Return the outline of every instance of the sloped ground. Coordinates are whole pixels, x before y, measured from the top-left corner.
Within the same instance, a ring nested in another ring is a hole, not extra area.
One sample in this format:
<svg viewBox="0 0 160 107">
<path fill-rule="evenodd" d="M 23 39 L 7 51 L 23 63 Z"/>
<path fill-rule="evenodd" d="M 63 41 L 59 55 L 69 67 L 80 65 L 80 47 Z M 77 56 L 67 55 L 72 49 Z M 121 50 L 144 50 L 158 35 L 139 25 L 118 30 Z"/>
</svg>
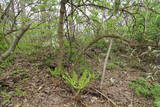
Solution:
<svg viewBox="0 0 160 107">
<path fill-rule="evenodd" d="M 118 67 L 111 69 L 107 69 L 103 90 L 100 91 L 98 88 L 99 86 L 100 80 L 93 81 L 83 92 L 81 96 L 81 100 L 78 102 L 73 98 L 73 94 L 70 87 L 61 80 L 57 78 L 51 76 L 47 65 L 43 63 L 43 59 L 47 57 L 46 51 L 42 52 L 44 53 L 39 54 L 25 55 L 26 56 L 21 55 L 17 56 L 13 64 L 5 68 L 5 73 L 3 73 L 0 79 L 1 88 L 0 90 L 1 92 L 5 90 L 7 91 L 9 98 L 4 104 L 4 97 L 0 95 L 0 106 L 3 107 L 76 107 L 80 106 L 93 107 L 114 107 L 114 103 L 118 107 L 153 107 L 152 100 L 141 97 L 135 95 L 129 85 L 130 81 L 140 77 L 143 71 L 137 69 L 129 68 L 126 66 L 122 69 Z M 101 71 L 103 60 L 95 66 L 99 74 Z M 24 71 L 15 73 L 16 69 L 22 69 Z M 16 91 L 16 89 L 20 89 L 22 91 Z"/>
</svg>

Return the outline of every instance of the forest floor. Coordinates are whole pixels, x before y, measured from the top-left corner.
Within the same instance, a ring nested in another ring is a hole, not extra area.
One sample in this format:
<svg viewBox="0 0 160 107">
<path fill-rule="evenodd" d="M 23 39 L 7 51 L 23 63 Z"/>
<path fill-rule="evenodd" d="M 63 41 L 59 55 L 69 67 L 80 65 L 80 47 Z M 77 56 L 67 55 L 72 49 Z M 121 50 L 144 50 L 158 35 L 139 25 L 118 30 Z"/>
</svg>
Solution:
<svg viewBox="0 0 160 107">
<path fill-rule="evenodd" d="M 119 107 L 153 107 L 153 103 L 151 99 L 135 95 L 134 91 L 130 88 L 130 82 L 137 79 L 137 78 L 141 77 L 147 73 L 152 72 L 146 64 L 144 70 L 137 67 L 126 65 L 130 63 L 134 59 L 126 58 L 122 55 L 118 55 L 112 56 L 122 62 L 125 62 L 125 64 L 120 64 L 124 67 L 115 67 L 107 68 L 103 89 L 99 90 L 100 79 L 94 80 L 91 83 L 88 87 L 84 89 L 83 94 L 82 92 L 80 103 L 76 102 L 72 97 L 73 95 L 70 90 L 70 87 L 66 84 L 58 77 L 54 77 L 50 74 L 50 70 L 48 66 L 44 63 L 44 59 L 46 59 L 50 51 L 46 48 L 42 49 L 39 49 L 43 51 L 30 54 L 16 53 L 16 58 L 15 56 L 13 63 L 8 66 L 1 67 L 5 72 L 1 74 L 0 82 L 1 86 L 0 91 L 3 92 L 4 96 L 0 96 L 0 106 L 3 107 L 73 107 L 77 106 L 96 107 L 114 107 L 114 103 Z M 97 71 L 95 72 L 101 73 L 103 66 L 103 59 L 102 59 L 94 66 Z M 40 47 L 35 47 L 36 50 Z"/>
</svg>

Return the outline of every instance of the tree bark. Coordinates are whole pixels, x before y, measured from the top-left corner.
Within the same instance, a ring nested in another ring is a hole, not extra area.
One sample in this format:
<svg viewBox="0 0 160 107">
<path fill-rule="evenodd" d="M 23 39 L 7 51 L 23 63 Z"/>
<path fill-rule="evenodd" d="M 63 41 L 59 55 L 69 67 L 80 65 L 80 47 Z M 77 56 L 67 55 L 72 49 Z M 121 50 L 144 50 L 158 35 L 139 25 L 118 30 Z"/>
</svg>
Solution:
<svg viewBox="0 0 160 107">
<path fill-rule="evenodd" d="M 17 36 L 16 35 L 14 39 L 13 40 L 13 41 L 8 49 L 8 51 L 7 49 L 5 53 L 4 51 L 4 53 L 0 55 L 0 64 L 8 57 L 13 53 L 16 48 L 17 45 L 22 37 L 29 28 L 30 27 L 30 23 L 29 25 L 27 25 L 23 28 L 22 28 Z"/>
<path fill-rule="evenodd" d="M 57 66 L 59 69 L 63 69 L 64 54 L 64 27 L 63 29 L 64 25 L 64 16 L 66 11 L 65 6 L 68 1 L 69 0 L 61 0 L 60 5 L 61 6 L 60 9 L 59 23 L 58 26 L 57 35 L 58 41 L 60 48 L 58 52 L 57 61 Z"/>
</svg>

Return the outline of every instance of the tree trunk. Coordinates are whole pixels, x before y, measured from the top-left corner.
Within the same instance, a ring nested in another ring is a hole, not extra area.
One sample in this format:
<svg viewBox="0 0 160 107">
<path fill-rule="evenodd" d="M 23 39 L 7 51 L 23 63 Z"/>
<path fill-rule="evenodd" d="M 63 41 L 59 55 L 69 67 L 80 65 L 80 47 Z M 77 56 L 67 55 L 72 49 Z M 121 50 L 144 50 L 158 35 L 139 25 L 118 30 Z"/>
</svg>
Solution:
<svg viewBox="0 0 160 107">
<path fill-rule="evenodd" d="M 8 47 L 8 50 L 2 54 L 0 56 L 0 64 L 8 57 L 13 53 L 16 48 L 17 45 L 19 41 L 28 29 L 29 29 L 30 25 L 31 24 L 27 25 L 23 28 L 22 28 L 17 36 L 14 37 L 16 38 L 14 38 L 12 43 L 11 44 L 9 49 Z"/>
<path fill-rule="evenodd" d="M 64 54 L 64 27 L 63 29 L 64 25 L 64 17 L 66 10 L 65 11 L 65 6 L 68 1 L 69 0 L 61 0 L 60 5 L 61 6 L 60 9 L 59 23 L 58 26 L 57 34 L 58 38 L 57 36 L 58 40 L 58 41 L 60 48 L 58 52 L 57 61 L 57 66 L 59 69 L 63 69 Z"/>
</svg>

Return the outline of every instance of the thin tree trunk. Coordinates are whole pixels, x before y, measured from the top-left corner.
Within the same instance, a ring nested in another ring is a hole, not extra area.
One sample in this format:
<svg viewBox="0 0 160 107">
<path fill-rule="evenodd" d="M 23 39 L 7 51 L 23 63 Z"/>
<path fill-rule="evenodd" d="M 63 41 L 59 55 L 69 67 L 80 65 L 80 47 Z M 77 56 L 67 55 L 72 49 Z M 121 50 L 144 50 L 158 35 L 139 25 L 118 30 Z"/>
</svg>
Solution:
<svg viewBox="0 0 160 107">
<path fill-rule="evenodd" d="M 58 52 L 57 61 L 57 66 L 59 69 L 63 69 L 64 54 L 64 27 L 63 29 L 64 25 L 64 17 L 66 10 L 65 11 L 65 6 L 68 1 L 69 0 L 61 0 L 60 4 L 61 8 L 60 6 L 60 12 L 59 21 L 58 28 L 57 33 L 58 31 L 57 37 L 58 35 L 57 39 L 58 37 L 58 41 L 60 48 Z"/>
<path fill-rule="evenodd" d="M 111 38 L 109 46 L 105 59 L 103 69 L 101 80 L 100 87 L 100 89 L 102 89 L 104 80 L 105 78 L 105 74 L 108 61 L 108 60 L 110 53 L 113 41 L 112 40 Z"/>
<path fill-rule="evenodd" d="M 16 38 L 14 38 L 12 43 L 11 44 L 9 49 L 8 47 L 8 50 L 2 54 L 0 56 L 0 64 L 8 57 L 13 53 L 16 48 L 17 45 L 22 37 L 29 28 L 30 27 L 30 23 L 29 25 L 27 25 L 23 28 L 22 28 L 17 36 L 14 37 Z"/>
</svg>

